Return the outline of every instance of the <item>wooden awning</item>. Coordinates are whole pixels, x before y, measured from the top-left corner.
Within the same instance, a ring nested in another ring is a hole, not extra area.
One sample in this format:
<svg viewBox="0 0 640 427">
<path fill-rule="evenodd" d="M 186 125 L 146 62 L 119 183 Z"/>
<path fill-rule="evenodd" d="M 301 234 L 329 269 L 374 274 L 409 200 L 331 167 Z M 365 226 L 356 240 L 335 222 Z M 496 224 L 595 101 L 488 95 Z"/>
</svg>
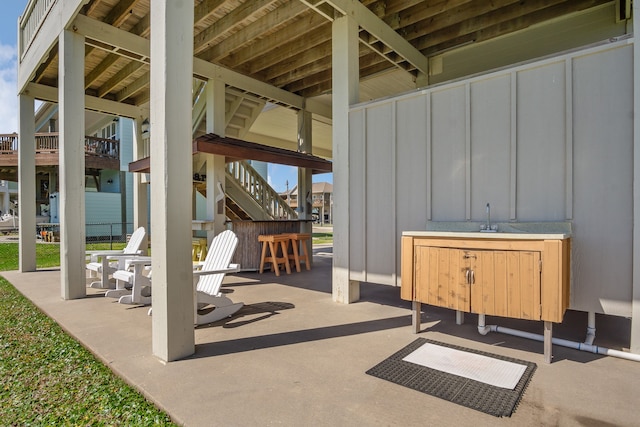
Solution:
<svg viewBox="0 0 640 427">
<path fill-rule="evenodd" d="M 287 165 L 311 169 L 313 174 L 332 172 L 332 162 L 313 155 L 269 146 L 231 138 L 221 137 L 215 134 L 206 134 L 194 140 L 192 146 L 193 154 L 204 153 L 226 156 L 228 160 L 242 159 L 247 160 L 254 160 Z M 150 173 L 150 157 L 142 159 L 129 163 L 129 172 Z"/>
</svg>

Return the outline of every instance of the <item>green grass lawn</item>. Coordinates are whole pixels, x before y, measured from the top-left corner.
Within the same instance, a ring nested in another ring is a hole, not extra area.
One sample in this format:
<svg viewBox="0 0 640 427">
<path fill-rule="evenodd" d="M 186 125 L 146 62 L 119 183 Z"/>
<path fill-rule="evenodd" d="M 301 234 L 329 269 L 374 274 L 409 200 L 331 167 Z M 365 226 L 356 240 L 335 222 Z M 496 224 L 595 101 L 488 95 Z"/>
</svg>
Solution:
<svg viewBox="0 0 640 427">
<path fill-rule="evenodd" d="M 321 244 L 332 243 L 333 241 L 333 232 L 316 232 L 312 234 L 312 240 L 313 244 Z"/>
<path fill-rule="evenodd" d="M 125 425 L 129 426 L 174 425 L 168 416 L 149 402 L 139 393 L 118 377 L 23 296 L 7 281 L 0 277 L 0 426 L 53 425 Z M 59 265 L 59 244 L 36 244 L 37 267 L 47 267 Z M 1 243 L 0 248 L 0 271 L 18 269 L 18 245 L 14 243 Z"/>
</svg>

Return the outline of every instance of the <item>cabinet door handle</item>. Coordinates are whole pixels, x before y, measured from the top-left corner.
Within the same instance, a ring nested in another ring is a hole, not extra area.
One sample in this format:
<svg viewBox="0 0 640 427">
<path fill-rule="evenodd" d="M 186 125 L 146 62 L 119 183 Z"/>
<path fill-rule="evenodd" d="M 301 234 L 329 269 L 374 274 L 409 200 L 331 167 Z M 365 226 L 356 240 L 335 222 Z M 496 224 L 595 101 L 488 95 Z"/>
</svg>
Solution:
<svg viewBox="0 0 640 427">
<path fill-rule="evenodd" d="M 475 274 L 474 270 L 469 270 L 470 272 L 470 285 L 474 284 L 475 282 Z"/>
<path fill-rule="evenodd" d="M 465 273 L 466 283 L 470 285 L 471 283 L 471 274 L 472 270 L 471 269 L 467 269 Z"/>
</svg>

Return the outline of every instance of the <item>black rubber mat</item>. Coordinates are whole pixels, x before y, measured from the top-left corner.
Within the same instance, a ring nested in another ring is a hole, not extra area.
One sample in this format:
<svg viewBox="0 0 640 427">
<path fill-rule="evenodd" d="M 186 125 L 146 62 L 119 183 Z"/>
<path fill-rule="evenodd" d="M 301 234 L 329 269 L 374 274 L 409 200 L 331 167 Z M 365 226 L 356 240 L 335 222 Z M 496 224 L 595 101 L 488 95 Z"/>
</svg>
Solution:
<svg viewBox="0 0 640 427">
<path fill-rule="evenodd" d="M 366 372 L 368 374 L 415 390 L 473 409 L 498 417 L 512 416 L 537 366 L 534 363 L 443 343 L 423 338 L 419 338 Z M 526 369 L 515 388 L 511 390 L 490 385 L 401 360 L 425 343 L 429 343 L 524 365 Z"/>
</svg>

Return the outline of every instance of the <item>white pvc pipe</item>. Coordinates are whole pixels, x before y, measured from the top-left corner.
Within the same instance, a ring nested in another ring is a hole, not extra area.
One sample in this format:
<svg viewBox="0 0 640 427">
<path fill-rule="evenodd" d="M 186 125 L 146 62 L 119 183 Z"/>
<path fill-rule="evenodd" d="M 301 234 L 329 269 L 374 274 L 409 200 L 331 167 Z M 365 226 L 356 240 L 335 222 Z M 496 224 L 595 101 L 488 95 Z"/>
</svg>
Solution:
<svg viewBox="0 0 640 427">
<path fill-rule="evenodd" d="M 606 348 L 584 343 L 580 343 L 558 338 L 552 338 L 552 343 L 561 346 L 602 355 L 611 356 L 633 361 L 640 362 L 640 354 L 630 353 Z M 480 334 L 485 335 L 489 332 L 497 332 L 543 342 L 544 338 L 543 335 L 532 333 L 494 325 L 485 325 L 485 315 L 478 315 L 478 330 Z M 595 312 L 594 317 L 595 320 Z"/>
<path fill-rule="evenodd" d="M 592 345 L 595 339 L 595 330 L 596 332 L 595 323 L 595 312 L 588 312 L 588 320 L 587 331 L 585 341 L 584 343 L 588 345 Z"/>
</svg>

